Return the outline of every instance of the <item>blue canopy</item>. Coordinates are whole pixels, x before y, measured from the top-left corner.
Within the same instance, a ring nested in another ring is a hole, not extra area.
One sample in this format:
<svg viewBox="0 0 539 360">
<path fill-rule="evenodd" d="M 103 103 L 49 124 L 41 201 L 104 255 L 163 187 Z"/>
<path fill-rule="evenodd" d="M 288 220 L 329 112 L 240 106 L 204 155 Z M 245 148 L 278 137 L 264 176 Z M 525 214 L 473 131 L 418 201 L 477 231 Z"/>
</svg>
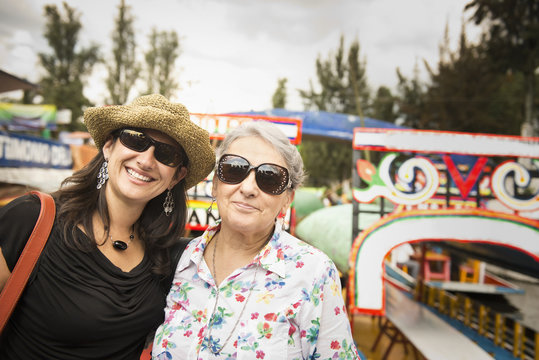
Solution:
<svg viewBox="0 0 539 360">
<path fill-rule="evenodd" d="M 291 111 L 283 109 L 273 109 L 264 111 L 239 112 L 233 114 L 250 115 L 257 115 L 298 118 L 303 120 L 302 131 L 302 135 L 327 137 L 347 141 L 353 141 L 353 129 L 357 127 L 361 127 L 361 121 L 359 116 L 321 111 Z M 378 120 L 366 117 L 363 117 L 365 128 L 406 128 L 386 121 Z"/>
</svg>

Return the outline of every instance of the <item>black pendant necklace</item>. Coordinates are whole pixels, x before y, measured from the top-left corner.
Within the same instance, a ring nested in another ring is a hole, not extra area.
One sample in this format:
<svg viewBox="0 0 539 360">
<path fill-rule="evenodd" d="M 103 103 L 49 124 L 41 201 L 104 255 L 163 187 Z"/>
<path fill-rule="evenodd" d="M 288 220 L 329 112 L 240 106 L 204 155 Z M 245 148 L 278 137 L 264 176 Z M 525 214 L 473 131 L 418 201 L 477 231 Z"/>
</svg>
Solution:
<svg viewBox="0 0 539 360">
<path fill-rule="evenodd" d="M 134 238 L 134 227 L 132 227 L 130 237 L 129 235 L 129 240 L 127 243 L 121 240 L 114 240 L 112 239 L 112 235 L 110 235 L 110 239 L 112 243 L 112 245 L 116 250 L 125 251 L 128 247 L 128 246 L 132 241 Z"/>
</svg>

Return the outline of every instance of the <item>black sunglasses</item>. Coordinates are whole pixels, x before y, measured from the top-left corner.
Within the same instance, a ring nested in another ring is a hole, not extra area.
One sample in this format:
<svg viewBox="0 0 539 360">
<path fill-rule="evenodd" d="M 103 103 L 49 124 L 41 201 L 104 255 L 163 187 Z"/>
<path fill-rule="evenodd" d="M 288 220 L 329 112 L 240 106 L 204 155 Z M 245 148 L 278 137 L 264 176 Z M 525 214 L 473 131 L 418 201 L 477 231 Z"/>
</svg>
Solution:
<svg viewBox="0 0 539 360">
<path fill-rule="evenodd" d="M 283 193 L 289 186 L 289 174 L 287 169 L 279 165 L 268 163 L 261 164 L 255 167 L 251 165 L 247 159 L 237 155 L 225 154 L 219 159 L 217 170 L 217 175 L 220 181 L 229 184 L 239 184 L 248 176 L 251 170 L 255 170 L 255 177 L 257 185 L 262 191 L 271 195 L 278 195 Z"/>
<path fill-rule="evenodd" d="M 155 147 L 154 156 L 156 160 L 167 166 L 174 167 L 182 164 L 184 158 L 180 151 L 175 146 L 155 140 L 143 132 L 143 131 L 131 129 L 123 129 L 118 132 L 118 137 L 123 145 L 130 149 L 139 152 L 145 152 L 149 147 L 153 146 Z"/>
</svg>

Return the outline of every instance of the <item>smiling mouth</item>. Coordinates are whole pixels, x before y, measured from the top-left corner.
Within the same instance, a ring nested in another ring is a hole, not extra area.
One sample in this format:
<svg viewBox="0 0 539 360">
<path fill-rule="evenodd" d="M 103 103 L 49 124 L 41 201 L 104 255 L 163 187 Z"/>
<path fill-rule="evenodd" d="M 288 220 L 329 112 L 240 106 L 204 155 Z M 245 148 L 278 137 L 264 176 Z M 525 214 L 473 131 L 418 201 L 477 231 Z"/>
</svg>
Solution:
<svg viewBox="0 0 539 360">
<path fill-rule="evenodd" d="M 129 168 L 127 168 L 127 171 L 129 175 L 137 179 L 145 182 L 149 182 L 152 181 L 152 178 L 142 175 Z"/>
<path fill-rule="evenodd" d="M 252 210 L 256 210 L 258 209 L 253 206 L 245 203 L 240 202 L 236 202 L 236 205 L 241 208 L 244 209 Z"/>
</svg>

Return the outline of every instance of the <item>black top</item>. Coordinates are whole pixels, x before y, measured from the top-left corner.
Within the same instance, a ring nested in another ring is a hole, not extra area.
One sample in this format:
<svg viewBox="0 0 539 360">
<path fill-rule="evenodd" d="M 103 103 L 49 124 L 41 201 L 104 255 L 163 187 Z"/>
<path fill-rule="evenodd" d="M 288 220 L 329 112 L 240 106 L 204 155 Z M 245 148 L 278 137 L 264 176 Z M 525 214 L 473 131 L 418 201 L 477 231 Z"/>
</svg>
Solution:
<svg viewBox="0 0 539 360">
<path fill-rule="evenodd" d="M 56 220 L 51 234 L 26 287 L 3 333 L 0 345 L 0 359 L 139 359 L 147 335 L 163 321 L 166 291 L 159 277 L 151 273 L 151 263 L 146 256 L 131 272 L 124 272 L 113 264 L 96 248 L 89 252 L 83 252 L 67 246 Z M 9 268 L 12 270 L 36 222 L 40 208 L 39 198 L 32 196 L 23 196 L 0 208 L 0 246 Z M 77 236 L 86 237 L 80 229 Z"/>
</svg>

